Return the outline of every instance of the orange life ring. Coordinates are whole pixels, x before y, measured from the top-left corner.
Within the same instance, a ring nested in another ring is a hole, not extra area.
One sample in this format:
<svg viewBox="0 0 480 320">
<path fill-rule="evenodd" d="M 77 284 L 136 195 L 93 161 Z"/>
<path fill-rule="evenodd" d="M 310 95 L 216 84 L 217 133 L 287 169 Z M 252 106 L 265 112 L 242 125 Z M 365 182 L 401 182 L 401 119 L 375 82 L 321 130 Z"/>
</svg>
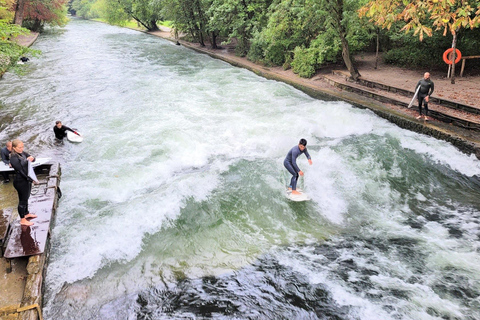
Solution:
<svg viewBox="0 0 480 320">
<path fill-rule="evenodd" d="M 453 48 L 448 48 L 443 54 L 443 59 L 445 63 L 450 65 L 453 63 L 452 60 L 449 59 L 451 54 L 452 52 L 453 54 Z M 456 55 L 455 64 L 456 64 L 460 61 L 462 56 L 460 50 L 456 49 L 455 48 Z"/>
</svg>

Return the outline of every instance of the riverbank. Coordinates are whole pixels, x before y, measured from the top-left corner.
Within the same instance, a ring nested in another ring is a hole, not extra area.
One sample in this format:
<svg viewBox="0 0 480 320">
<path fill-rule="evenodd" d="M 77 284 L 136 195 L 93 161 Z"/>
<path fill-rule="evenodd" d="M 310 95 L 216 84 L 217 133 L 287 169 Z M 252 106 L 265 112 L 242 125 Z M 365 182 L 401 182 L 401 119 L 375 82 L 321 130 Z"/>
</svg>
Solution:
<svg viewBox="0 0 480 320">
<path fill-rule="evenodd" d="M 320 69 L 315 76 L 309 79 L 301 78 L 290 70 L 284 70 L 280 67 L 268 67 L 254 63 L 243 57 L 235 56 L 233 46 L 225 46 L 220 49 L 211 49 L 180 39 L 176 39 L 172 32 L 165 27 L 161 27 L 161 30 L 147 33 L 171 41 L 229 63 L 235 66 L 245 68 L 263 77 L 287 83 L 315 98 L 334 100 L 342 100 L 362 108 L 368 108 L 380 116 L 394 123 L 403 128 L 434 137 L 451 143 L 464 153 L 473 154 L 480 160 L 480 132 L 455 126 L 435 119 L 427 122 L 417 120 L 418 112 L 414 108 L 410 109 L 387 103 L 383 103 L 359 94 L 343 90 L 331 84 L 330 78 L 331 72 L 339 66 Z M 413 90 L 418 80 L 422 78 L 424 71 L 409 70 L 386 65 L 381 62 L 375 70 L 374 65 L 374 60 L 372 55 L 357 56 L 359 70 L 363 79 L 381 82 L 391 86 L 407 90 Z M 435 83 L 435 95 L 475 107 L 480 107 L 480 76 L 470 76 L 457 79 L 455 85 L 450 84 L 450 79 L 432 73 L 432 79 Z"/>
<path fill-rule="evenodd" d="M 11 69 L 13 65 L 12 61 L 13 59 L 15 64 L 21 56 L 23 50 L 12 50 L 17 53 L 11 53 L 3 55 L 4 54 L 0 54 L 0 80 L 4 73 Z M 39 35 L 39 33 L 35 32 L 31 32 L 27 35 L 20 35 L 13 39 L 12 41 L 18 45 L 27 48 L 31 46 L 35 42 Z M 14 45 L 11 46 L 15 47 Z"/>
</svg>

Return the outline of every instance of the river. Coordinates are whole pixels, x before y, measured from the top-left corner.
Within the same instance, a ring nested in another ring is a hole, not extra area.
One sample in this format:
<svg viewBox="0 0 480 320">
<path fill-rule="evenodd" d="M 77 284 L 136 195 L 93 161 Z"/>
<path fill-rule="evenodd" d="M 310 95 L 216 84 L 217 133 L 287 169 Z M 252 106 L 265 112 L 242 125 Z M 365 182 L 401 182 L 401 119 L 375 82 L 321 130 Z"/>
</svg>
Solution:
<svg viewBox="0 0 480 320">
<path fill-rule="evenodd" d="M 37 156 L 54 157 L 62 164 L 62 197 L 59 203 L 45 285 L 44 319 L 356 319 L 480 319 L 480 162 L 445 142 L 399 128 L 369 111 L 341 102 L 316 100 L 284 83 L 272 81 L 151 35 L 94 22 L 73 20 L 63 29 L 52 29 L 41 35 L 33 47 L 43 52 L 24 66 L 22 74 L 8 73 L 0 80 L 1 140 L 19 138 L 25 141 L 25 150 Z M 289 176 L 283 166 L 284 157 L 304 137 L 314 165 L 309 166 L 303 155 L 297 161 L 306 174 L 299 184 L 313 199 L 307 202 L 290 202 L 284 195 Z M 79 130 L 86 138 L 82 144 L 55 143 L 52 129 L 56 119 Z"/>
</svg>

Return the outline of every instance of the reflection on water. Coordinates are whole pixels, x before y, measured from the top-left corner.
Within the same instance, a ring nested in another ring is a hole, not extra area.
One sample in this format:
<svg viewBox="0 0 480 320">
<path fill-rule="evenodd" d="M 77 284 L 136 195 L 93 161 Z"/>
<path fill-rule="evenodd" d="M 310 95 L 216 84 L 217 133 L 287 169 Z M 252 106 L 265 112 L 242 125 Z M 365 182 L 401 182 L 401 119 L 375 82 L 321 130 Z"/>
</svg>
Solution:
<svg viewBox="0 0 480 320">
<path fill-rule="evenodd" d="M 235 319 L 480 319 L 479 191 L 480 163 L 444 142 L 398 128 L 366 110 L 356 109 L 345 103 L 315 100 L 284 84 L 271 81 L 152 36 L 93 22 L 74 20 L 64 30 L 43 34 L 34 46 L 44 53 L 29 64 L 26 76 L 7 74 L 0 82 L 1 140 L 19 137 L 27 142 L 30 152 L 43 157 L 54 157 L 62 161 L 62 198 L 59 205 L 46 281 L 45 312 L 46 319 L 157 319 L 212 318 Z M 299 166 L 305 173 L 299 184 L 313 200 L 296 204 L 285 199 L 284 190 L 289 177 L 282 164 L 287 151 L 302 137 L 307 139 L 314 165 L 308 166 L 305 158 L 299 158 Z M 81 131 L 86 139 L 80 144 L 55 144 L 52 129 L 56 119 Z"/>
</svg>

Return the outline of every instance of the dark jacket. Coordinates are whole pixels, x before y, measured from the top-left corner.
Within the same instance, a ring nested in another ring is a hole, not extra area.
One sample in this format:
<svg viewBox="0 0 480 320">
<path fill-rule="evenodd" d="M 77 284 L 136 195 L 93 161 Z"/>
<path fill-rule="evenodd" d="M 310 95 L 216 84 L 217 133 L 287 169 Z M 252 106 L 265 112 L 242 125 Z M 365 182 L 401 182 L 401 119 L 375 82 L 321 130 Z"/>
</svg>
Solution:
<svg viewBox="0 0 480 320">
<path fill-rule="evenodd" d="M 28 176 L 28 162 L 27 158 L 31 156 L 27 152 L 23 152 L 20 154 L 16 153 L 12 153 L 10 157 L 10 163 L 15 170 L 16 174 L 15 176 L 15 180 L 25 180 L 29 182 L 30 182 L 34 181 L 29 177 Z"/>
<path fill-rule="evenodd" d="M 8 150 L 6 146 L 1 149 L 1 157 L 3 162 L 8 166 L 8 165 L 10 162 L 10 155 L 11 151 Z"/>
<path fill-rule="evenodd" d="M 66 136 L 66 132 L 67 130 L 72 132 L 76 132 L 70 128 L 66 126 L 62 125 L 61 129 L 56 126 L 54 126 L 53 131 L 54 129 L 55 136 L 56 138 L 61 140 Z"/>
</svg>

